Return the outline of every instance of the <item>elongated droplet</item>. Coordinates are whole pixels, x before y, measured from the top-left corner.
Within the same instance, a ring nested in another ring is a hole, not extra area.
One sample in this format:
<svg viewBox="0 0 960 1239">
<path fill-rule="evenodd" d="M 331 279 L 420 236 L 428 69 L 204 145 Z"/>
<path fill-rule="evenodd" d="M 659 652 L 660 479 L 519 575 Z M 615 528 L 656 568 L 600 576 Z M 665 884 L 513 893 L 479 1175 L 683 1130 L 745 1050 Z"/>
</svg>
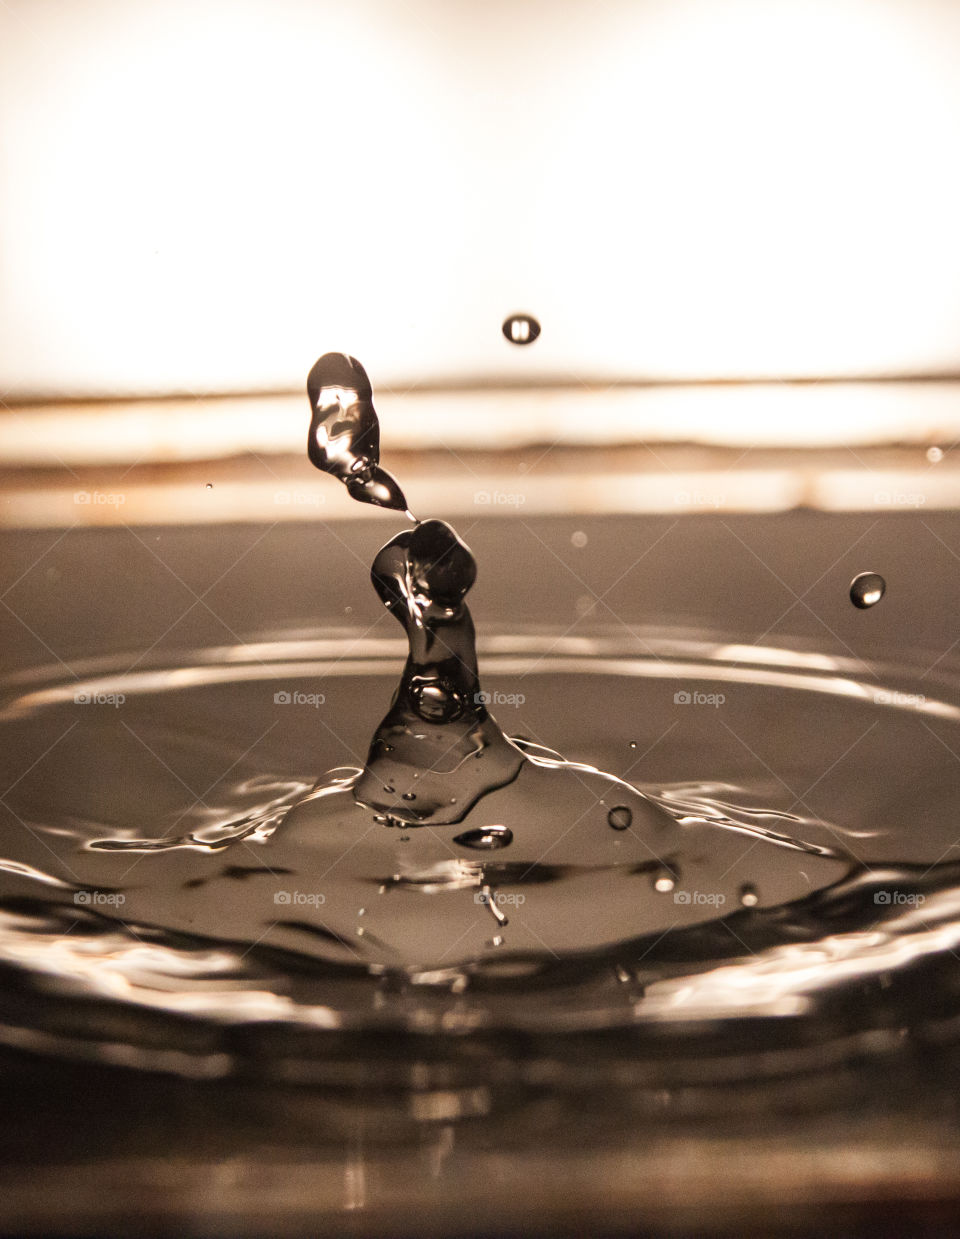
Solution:
<svg viewBox="0 0 960 1239">
<path fill-rule="evenodd" d="M 506 847 L 513 841 L 513 832 L 508 828 L 501 825 L 494 825 L 474 829 L 461 833 L 454 838 L 453 842 L 460 846 L 480 850 L 492 850 Z"/>
<path fill-rule="evenodd" d="M 853 604 L 860 609 L 869 609 L 878 603 L 884 595 L 886 588 L 886 582 L 882 576 L 874 572 L 866 572 L 855 577 L 850 586 L 850 597 Z"/>
</svg>

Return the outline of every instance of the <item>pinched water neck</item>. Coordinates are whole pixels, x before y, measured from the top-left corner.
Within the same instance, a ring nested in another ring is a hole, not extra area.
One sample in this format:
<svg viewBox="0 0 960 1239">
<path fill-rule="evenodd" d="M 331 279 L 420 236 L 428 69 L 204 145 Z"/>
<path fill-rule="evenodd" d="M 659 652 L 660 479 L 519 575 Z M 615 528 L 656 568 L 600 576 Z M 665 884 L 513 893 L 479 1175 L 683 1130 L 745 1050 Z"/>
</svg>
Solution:
<svg viewBox="0 0 960 1239">
<path fill-rule="evenodd" d="M 474 556 L 448 524 L 431 519 L 399 534 L 379 551 L 370 574 L 383 603 L 403 625 L 409 642 L 409 655 L 391 707 L 374 735 L 363 774 L 353 790 L 358 801 L 409 824 L 442 824 L 460 821 L 481 796 L 514 780 L 525 759 L 522 753 L 506 738 L 486 708 L 479 684 L 474 625 L 464 598 L 477 577 Z"/>
</svg>

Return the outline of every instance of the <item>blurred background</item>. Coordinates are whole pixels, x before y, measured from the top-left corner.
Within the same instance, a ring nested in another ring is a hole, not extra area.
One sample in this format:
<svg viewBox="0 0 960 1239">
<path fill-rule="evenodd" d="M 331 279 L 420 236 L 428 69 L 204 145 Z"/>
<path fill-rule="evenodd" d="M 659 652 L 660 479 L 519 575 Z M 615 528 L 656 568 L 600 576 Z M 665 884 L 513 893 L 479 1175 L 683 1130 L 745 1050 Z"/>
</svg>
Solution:
<svg viewBox="0 0 960 1239">
<path fill-rule="evenodd" d="M 306 479 L 304 375 L 320 352 L 349 351 L 368 368 L 383 421 L 385 452 L 412 452 L 405 476 L 422 476 L 421 504 L 455 507 L 523 472 L 526 510 L 689 510 L 698 491 L 710 508 L 890 508 L 883 495 L 920 496 L 926 506 L 956 506 L 949 448 L 960 433 L 960 169 L 954 155 L 960 123 L 960 7 L 951 0 L 528 0 L 524 3 L 362 0 L 356 3 L 8 0 L 0 10 L 0 517 L 8 526 L 114 522 L 119 504 L 74 502 L 74 491 L 124 493 L 124 521 L 212 521 L 305 514 L 274 498 L 277 480 Z M 532 315 L 543 330 L 531 344 L 510 343 L 500 327 L 516 313 Z"/>
</svg>

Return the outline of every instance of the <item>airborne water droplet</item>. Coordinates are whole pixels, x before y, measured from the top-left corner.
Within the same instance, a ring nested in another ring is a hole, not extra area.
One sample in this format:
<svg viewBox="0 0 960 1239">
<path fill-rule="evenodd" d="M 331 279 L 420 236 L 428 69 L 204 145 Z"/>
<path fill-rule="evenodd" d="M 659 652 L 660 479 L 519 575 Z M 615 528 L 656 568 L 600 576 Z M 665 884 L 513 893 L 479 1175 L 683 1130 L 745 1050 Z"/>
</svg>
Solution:
<svg viewBox="0 0 960 1239">
<path fill-rule="evenodd" d="M 671 874 L 666 872 L 662 872 L 654 879 L 654 889 L 659 892 L 666 893 L 673 891 L 676 885 L 676 878 Z"/>
<path fill-rule="evenodd" d="M 940 463 L 944 456 L 944 452 L 939 446 L 931 446 L 926 453 L 927 460 L 932 464 Z"/>
<path fill-rule="evenodd" d="M 416 799 L 416 794 L 410 791 L 402 793 L 402 799 L 408 801 L 412 801 Z"/>
<path fill-rule="evenodd" d="M 508 846 L 513 841 L 513 832 L 508 828 L 502 825 L 492 825 L 466 831 L 454 837 L 453 842 L 460 846 L 480 850 L 492 850 Z"/>
<path fill-rule="evenodd" d="M 876 572 L 866 572 L 860 574 L 853 579 L 850 586 L 850 597 L 853 604 L 859 609 L 868 609 L 878 603 L 884 595 L 886 587 L 886 580 Z"/>
<path fill-rule="evenodd" d="M 213 489 L 213 484 L 208 482 L 206 485 L 206 489 Z"/>
<path fill-rule="evenodd" d="M 531 315 L 519 313 L 508 316 L 504 321 L 501 329 L 504 336 L 510 343 L 521 346 L 533 343 L 538 337 L 541 331 L 540 323 Z"/>
<path fill-rule="evenodd" d="M 741 888 L 739 893 L 740 901 L 743 906 L 751 907 L 756 905 L 759 901 L 759 897 L 755 887 L 751 884 L 744 884 Z"/>
<path fill-rule="evenodd" d="M 576 530 L 571 536 L 571 542 L 574 547 L 578 548 L 582 548 L 588 544 L 588 537 L 586 533 L 581 530 Z"/>
<path fill-rule="evenodd" d="M 620 831 L 626 830 L 631 826 L 633 818 L 632 812 L 630 808 L 626 806 L 615 806 L 609 810 L 607 817 L 608 823 L 613 829 Z"/>
</svg>

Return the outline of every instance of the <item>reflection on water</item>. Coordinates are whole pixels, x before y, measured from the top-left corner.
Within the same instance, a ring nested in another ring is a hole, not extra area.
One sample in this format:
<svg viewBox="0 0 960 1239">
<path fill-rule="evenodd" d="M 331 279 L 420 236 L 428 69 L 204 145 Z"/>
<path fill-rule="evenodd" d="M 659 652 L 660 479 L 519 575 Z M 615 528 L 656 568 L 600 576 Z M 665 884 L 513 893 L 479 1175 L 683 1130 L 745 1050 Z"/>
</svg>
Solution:
<svg viewBox="0 0 960 1239">
<path fill-rule="evenodd" d="M 530 633 L 492 639 L 484 662 L 487 693 L 524 691 L 515 724 L 501 719 L 523 761 L 515 778 L 485 795 L 456 823 L 425 825 L 402 813 L 404 786 L 395 783 L 396 813 L 357 799 L 366 741 L 395 684 L 397 642 L 363 643 L 341 637 L 192 652 L 178 665 L 112 675 L 106 662 L 90 667 L 82 685 L 41 672 L 8 684 L 0 719 L 8 796 L 0 825 L 0 950 L 4 998 L 1 1037 L 8 1044 L 208 1077 L 254 1064 L 267 1078 L 309 1076 L 332 1033 L 602 1035 L 613 1054 L 629 1029 L 633 1056 L 671 1029 L 686 1030 L 667 1058 L 707 1055 L 720 1020 L 724 1055 L 802 1046 L 817 1028 L 822 1038 L 944 1018 L 954 1011 L 960 926 L 960 866 L 953 822 L 960 772 L 944 745 L 957 745 L 958 692 L 945 675 L 913 693 L 909 670 L 890 667 L 865 680 L 841 660 L 749 647 L 718 641 L 661 639 L 652 653 L 605 640 Z M 299 1032 L 277 1052 L 278 1028 Z"/>
</svg>

